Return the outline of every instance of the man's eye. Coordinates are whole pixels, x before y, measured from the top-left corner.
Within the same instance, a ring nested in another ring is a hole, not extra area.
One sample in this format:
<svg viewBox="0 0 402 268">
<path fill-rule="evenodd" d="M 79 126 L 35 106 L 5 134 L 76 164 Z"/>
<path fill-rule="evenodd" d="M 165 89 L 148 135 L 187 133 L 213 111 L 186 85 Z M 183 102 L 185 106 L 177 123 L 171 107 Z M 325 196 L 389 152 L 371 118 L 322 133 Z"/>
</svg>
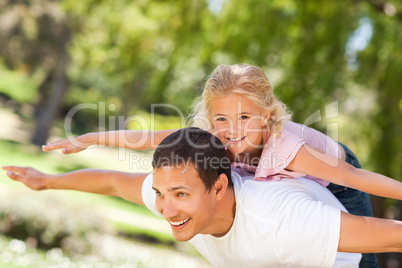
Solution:
<svg viewBox="0 0 402 268">
<path fill-rule="evenodd" d="M 188 195 L 185 193 L 178 193 L 179 198 L 180 197 L 184 197 Z"/>
<path fill-rule="evenodd" d="M 161 197 L 163 195 L 159 192 L 155 192 L 157 197 Z"/>
<path fill-rule="evenodd" d="M 244 120 L 250 118 L 248 116 L 244 115 L 239 118 L 242 120 Z"/>
<path fill-rule="evenodd" d="M 226 121 L 226 119 L 222 117 L 219 117 L 214 120 L 218 121 Z"/>
</svg>

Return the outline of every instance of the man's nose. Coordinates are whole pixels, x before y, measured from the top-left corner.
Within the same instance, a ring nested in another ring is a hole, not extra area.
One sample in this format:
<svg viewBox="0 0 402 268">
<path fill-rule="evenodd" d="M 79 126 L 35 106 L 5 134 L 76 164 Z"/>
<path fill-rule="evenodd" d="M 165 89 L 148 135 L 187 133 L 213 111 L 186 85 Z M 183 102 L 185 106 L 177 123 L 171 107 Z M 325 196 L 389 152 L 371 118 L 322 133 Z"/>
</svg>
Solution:
<svg viewBox="0 0 402 268">
<path fill-rule="evenodd" d="M 163 203 L 162 211 L 162 215 L 167 219 L 175 217 L 178 213 L 178 209 L 176 207 L 175 203 L 171 200 L 167 198 L 166 197 Z"/>
</svg>

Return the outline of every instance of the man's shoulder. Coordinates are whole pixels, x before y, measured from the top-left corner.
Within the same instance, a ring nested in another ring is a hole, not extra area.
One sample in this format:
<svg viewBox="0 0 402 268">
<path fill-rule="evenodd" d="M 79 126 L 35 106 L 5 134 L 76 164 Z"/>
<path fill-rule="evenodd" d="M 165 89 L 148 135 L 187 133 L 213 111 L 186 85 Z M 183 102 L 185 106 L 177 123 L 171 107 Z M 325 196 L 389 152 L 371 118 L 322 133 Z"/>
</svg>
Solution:
<svg viewBox="0 0 402 268">
<path fill-rule="evenodd" d="M 236 200 L 242 208 L 253 211 L 265 210 L 267 213 L 278 209 L 280 207 L 295 204 L 304 200 L 316 201 L 322 199 L 322 197 L 330 194 L 326 189 L 317 183 L 311 180 L 303 178 L 291 179 L 283 179 L 280 181 L 255 181 L 251 176 L 242 177 L 236 173 L 232 173 L 232 179 L 233 181 Z"/>
<path fill-rule="evenodd" d="M 242 169 L 232 168 L 231 175 L 233 184 L 239 187 L 247 181 L 251 181 L 254 180 L 254 174 L 243 170 Z"/>
<path fill-rule="evenodd" d="M 232 172 L 232 179 L 234 187 L 234 190 L 236 201 L 241 207 L 253 210 L 258 210 L 262 203 L 266 204 L 268 203 L 275 202 L 276 197 L 281 196 L 283 192 L 288 190 L 284 187 L 286 183 L 271 182 L 261 181 L 255 181 L 253 176 L 240 176 L 237 172 Z"/>
<path fill-rule="evenodd" d="M 258 181 L 254 180 L 254 176 L 250 174 L 240 175 L 236 172 L 232 172 L 232 181 L 236 191 L 246 194 L 254 194 L 271 192 L 275 192 L 278 194 L 291 191 L 299 192 L 302 190 L 306 195 L 311 193 L 310 187 L 316 188 L 317 186 L 320 187 L 317 183 L 305 178 L 299 178 L 295 179 L 291 178 L 288 179 L 286 178 L 279 181 Z"/>
</svg>

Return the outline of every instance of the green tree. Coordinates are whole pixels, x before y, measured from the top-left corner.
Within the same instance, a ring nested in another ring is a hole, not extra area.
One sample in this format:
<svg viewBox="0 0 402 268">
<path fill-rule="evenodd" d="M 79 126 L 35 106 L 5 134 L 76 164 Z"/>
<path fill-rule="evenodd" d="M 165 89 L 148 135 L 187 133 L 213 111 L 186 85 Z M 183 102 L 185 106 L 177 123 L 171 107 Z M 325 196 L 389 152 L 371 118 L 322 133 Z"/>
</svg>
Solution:
<svg viewBox="0 0 402 268">
<path fill-rule="evenodd" d="M 398 123 L 401 121 L 402 107 L 402 91 L 400 87 L 402 83 L 402 53 L 400 49 L 402 42 L 402 32 L 400 31 L 402 24 L 402 7 L 401 3 L 397 1 L 391 2 L 373 1 L 369 1 L 369 7 L 364 14 L 369 18 L 373 28 L 373 32 L 371 40 L 367 48 L 360 52 L 358 56 L 358 61 L 359 67 L 356 72 L 355 76 L 357 83 L 365 86 L 367 90 L 375 92 L 376 98 L 376 105 L 372 112 L 372 118 L 366 118 L 371 123 L 368 130 L 372 133 L 368 142 L 371 149 L 370 158 L 370 162 L 375 171 L 400 180 L 402 173 L 402 168 L 399 162 L 402 158 L 402 138 L 401 140 L 402 126 Z M 392 217 L 401 220 L 402 210 L 402 205 L 400 201 L 396 202 L 391 202 L 382 198 L 375 198 L 374 208 L 378 217 Z M 402 254 L 381 254 L 380 259 L 381 263 L 381 267 L 386 267 L 386 259 L 391 258 L 398 261 L 400 266 L 402 263 Z"/>
<path fill-rule="evenodd" d="M 45 142 L 51 127 L 58 113 L 60 104 L 68 87 L 68 80 L 66 74 L 66 70 L 69 60 L 66 46 L 70 38 L 71 33 L 68 23 L 68 19 L 60 8 L 57 2 L 42 1 L 38 0 L 33 2 L 21 1 L 2 1 L 0 4 L 0 39 L 8 41 L 0 43 L 0 54 L 8 68 L 23 71 L 36 79 L 39 86 L 35 113 L 37 117 L 37 124 L 32 139 L 33 144 L 41 145 Z"/>
</svg>

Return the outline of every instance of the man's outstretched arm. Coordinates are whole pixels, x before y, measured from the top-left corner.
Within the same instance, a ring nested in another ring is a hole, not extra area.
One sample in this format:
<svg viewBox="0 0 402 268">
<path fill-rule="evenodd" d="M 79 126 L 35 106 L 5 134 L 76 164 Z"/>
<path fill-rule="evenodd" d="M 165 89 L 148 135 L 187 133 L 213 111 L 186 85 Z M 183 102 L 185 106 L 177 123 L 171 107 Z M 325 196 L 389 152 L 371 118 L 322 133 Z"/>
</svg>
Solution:
<svg viewBox="0 0 402 268">
<path fill-rule="evenodd" d="M 2 168 L 7 171 L 7 176 L 16 181 L 19 181 L 23 183 L 28 187 L 35 190 L 56 189 L 74 190 L 91 193 L 120 197 L 137 204 L 144 205 L 141 192 L 142 184 L 148 174 L 130 173 L 105 170 L 95 169 L 84 169 L 56 175 L 45 174 L 31 167 L 5 166 Z"/>
<path fill-rule="evenodd" d="M 340 241 L 339 242 L 338 251 L 343 252 L 373 253 L 390 252 L 402 252 L 402 222 L 393 220 L 368 217 L 357 216 L 342 212 L 341 219 Z"/>
</svg>

